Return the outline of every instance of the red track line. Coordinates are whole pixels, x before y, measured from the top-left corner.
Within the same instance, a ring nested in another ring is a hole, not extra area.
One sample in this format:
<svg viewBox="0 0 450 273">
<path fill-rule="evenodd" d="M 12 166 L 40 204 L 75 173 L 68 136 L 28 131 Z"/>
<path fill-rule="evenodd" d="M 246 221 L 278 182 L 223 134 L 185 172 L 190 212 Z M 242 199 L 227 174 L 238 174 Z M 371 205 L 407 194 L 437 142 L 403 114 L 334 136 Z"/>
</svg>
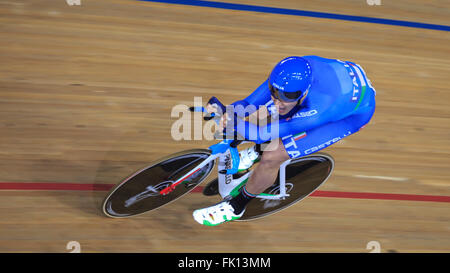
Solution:
<svg viewBox="0 0 450 273">
<path fill-rule="evenodd" d="M 450 196 L 428 195 L 406 194 L 377 193 L 359 192 L 328 191 L 319 191 L 319 190 L 312 193 L 310 196 L 315 197 L 343 198 L 356 199 L 369 199 L 386 200 L 411 201 L 445 202 L 450 203 Z M 38 183 L 4 182 L 0 184 L 0 190 L 49 190 L 53 191 L 57 190 L 68 191 L 108 191 L 115 185 L 111 184 L 95 184 L 73 183 Z M 195 188 L 192 192 L 199 193 L 203 192 L 203 187 L 200 186 Z"/>
</svg>

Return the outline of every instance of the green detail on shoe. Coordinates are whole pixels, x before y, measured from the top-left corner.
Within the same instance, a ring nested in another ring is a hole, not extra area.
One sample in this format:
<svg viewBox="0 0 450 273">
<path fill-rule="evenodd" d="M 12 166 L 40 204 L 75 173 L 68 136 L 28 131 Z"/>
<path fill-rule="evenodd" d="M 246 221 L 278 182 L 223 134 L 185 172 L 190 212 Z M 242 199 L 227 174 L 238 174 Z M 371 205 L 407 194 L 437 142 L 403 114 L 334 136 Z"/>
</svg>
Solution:
<svg viewBox="0 0 450 273">
<path fill-rule="evenodd" d="M 247 183 L 248 179 L 248 178 L 243 181 L 230 192 L 230 195 L 233 197 L 235 197 L 240 193 L 240 189 Z M 261 193 L 257 195 L 260 196 L 275 196 L 279 194 L 271 194 L 265 193 Z"/>
<path fill-rule="evenodd" d="M 237 217 L 231 216 L 233 217 L 229 220 L 227 219 L 225 215 L 223 216 L 224 222 L 219 223 L 215 224 L 213 224 L 207 220 L 203 220 L 203 225 L 210 226 L 217 226 L 223 223 L 239 219 L 242 217 L 240 216 L 235 216 Z"/>
<path fill-rule="evenodd" d="M 212 224 L 212 223 L 206 220 L 203 220 L 203 225 L 210 226 L 216 226 L 220 224 L 221 223 L 216 224 Z"/>
<path fill-rule="evenodd" d="M 278 194 L 271 194 L 263 193 L 258 194 L 261 196 L 275 196 Z"/>
<path fill-rule="evenodd" d="M 248 180 L 248 178 L 244 180 L 241 183 L 231 191 L 230 194 L 233 197 L 235 197 L 240 194 L 239 193 L 240 188 L 242 188 Z"/>
<path fill-rule="evenodd" d="M 241 218 L 241 216 L 235 216 L 237 217 L 232 217 L 232 219 L 230 221 L 236 220 Z"/>
</svg>

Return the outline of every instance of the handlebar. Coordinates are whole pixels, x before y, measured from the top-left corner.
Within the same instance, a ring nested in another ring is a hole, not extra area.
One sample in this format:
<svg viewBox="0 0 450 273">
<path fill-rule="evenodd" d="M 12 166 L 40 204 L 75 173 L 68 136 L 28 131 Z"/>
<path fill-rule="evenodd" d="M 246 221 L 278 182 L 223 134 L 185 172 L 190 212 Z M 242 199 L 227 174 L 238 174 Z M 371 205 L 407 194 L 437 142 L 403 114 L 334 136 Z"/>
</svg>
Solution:
<svg viewBox="0 0 450 273">
<path fill-rule="evenodd" d="M 228 149 L 230 152 L 232 163 L 232 168 L 230 169 L 220 171 L 221 174 L 234 174 L 238 172 L 238 170 L 240 159 L 239 153 L 237 149 L 238 145 L 247 140 L 235 130 L 232 132 L 232 136 L 230 139 L 230 135 L 227 131 L 228 128 L 224 128 L 221 138 L 223 139 L 222 141 L 209 147 L 213 154 L 219 154 L 227 152 Z M 208 113 L 204 107 L 191 107 L 188 109 L 192 112 L 198 112 L 207 113 L 203 118 L 208 121 L 214 118 L 217 124 L 221 117 L 226 111 L 226 107 L 214 96 L 209 99 L 208 104 L 214 105 L 214 104 L 218 106 L 220 111 L 216 113 Z M 234 113 L 234 119 L 238 116 Z"/>
</svg>

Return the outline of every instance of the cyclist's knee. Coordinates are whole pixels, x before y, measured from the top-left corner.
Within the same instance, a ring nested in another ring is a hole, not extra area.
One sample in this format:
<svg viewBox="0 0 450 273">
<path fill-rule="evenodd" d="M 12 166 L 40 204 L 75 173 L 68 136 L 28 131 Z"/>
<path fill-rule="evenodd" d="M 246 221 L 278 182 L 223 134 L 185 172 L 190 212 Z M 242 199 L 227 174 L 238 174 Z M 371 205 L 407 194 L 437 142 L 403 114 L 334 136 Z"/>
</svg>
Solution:
<svg viewBox="0 0 450 273">
<path fill-rule="evenodd" d="M 279 144 L 277 145 L 272 145 L 268 147 L 270 149 L 265 149 L 262 155 L 260 163 L 261 163 L 268 166 L 275 167 L 279 167 L 280 164 L 284 161 L 288 159 L 289 159 L 289 157 L 281 141 L 279 141 L 274 144 Z"/>
</svg>

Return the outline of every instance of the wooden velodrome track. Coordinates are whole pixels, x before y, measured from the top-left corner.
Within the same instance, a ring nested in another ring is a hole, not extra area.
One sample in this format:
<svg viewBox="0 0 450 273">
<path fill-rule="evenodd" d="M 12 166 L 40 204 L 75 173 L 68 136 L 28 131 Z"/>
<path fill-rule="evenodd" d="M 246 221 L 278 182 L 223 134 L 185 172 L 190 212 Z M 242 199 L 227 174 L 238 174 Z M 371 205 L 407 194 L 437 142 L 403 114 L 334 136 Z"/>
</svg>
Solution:
<svg viewBox="0 0 450 273">
<path fill-rule="evenodd" d="M 82 252 L 370 252 L 366 247 L 370 241 L 378 241 L 382 252 L 450 252 L 450 88 L 450 37 L 448 31 L 312 17 L 129 0 L 81 0 L 81 6 L 69 6 L 65 1 L 21 0 L 0 0 L 0 252 L 70 252 L 65 248 L 70 240 L 79 242 Z M 172 107 L 179 104 L 192 105 L 196 95 L 205 101 L 214 94 L 226 104 L 245 97 L 265 79 L 275 63 L 289 55 L 314 55 L 353 61 L 363 66 L 377 91 L 377 108 L 372 122 L 361 131 L 324 150 L 336 159 L 335 172 L 317 194 L 276 215 L 252 222 L 233 222 L 214 228 L 198 225 L 192 218 L 192 210 L 218 202 L 218 198 L 193 193 L 159 210 L 131 219 L 111 219 L 103 216 L 99 206 L 109 187 L 136 170 L 163 156 L 186 149 L 205 148 L 214 142 L 204 140 L 176 141 L 171 138 L 171 126 L 179 118 L 171 116 Z M 369 6 L 365 0 L 331 1 L 263 0 L 256 4 L 262 6 L 391 19 L 449 26 L 449 1 L 435 1 L 429 5 L 417 0 L 381 1 L 381 6 Z M 254 0 L 225 0 L 229 3 L 256 5 Z"/>
</svg>

